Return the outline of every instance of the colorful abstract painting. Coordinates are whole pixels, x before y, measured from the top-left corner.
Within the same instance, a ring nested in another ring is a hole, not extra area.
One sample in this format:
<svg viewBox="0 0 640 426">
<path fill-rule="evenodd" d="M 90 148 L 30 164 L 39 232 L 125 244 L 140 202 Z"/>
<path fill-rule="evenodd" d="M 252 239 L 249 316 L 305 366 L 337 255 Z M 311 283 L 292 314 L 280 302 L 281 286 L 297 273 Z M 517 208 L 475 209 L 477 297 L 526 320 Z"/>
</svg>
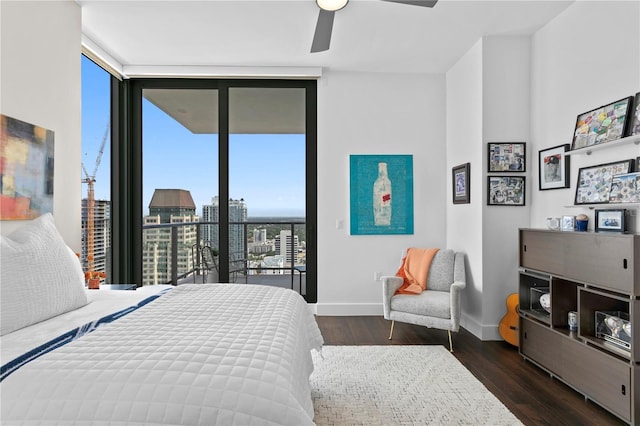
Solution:
<svg viewBox="0 0 640 426">
<path fill-rule="evenodd" d="M 408 234 L 413 234 L 413 178 L 412 155 L 350 155 L 350 227 L 351 235 Z"/>
<path fill-rule="evenodd" d="M 38 126 L 4 115 L 0 115 L 0 220 L 23 220 L 35 218 L 45 213 L 53 211 L 54 147 L 54 132 Z"/>
</svg>

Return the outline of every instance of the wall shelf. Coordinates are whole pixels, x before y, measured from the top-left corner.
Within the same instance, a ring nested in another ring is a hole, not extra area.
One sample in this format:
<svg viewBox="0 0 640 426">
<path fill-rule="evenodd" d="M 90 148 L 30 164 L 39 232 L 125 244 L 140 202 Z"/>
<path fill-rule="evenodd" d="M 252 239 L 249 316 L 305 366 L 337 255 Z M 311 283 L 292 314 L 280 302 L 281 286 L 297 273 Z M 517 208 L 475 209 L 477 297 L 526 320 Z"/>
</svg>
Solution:
<svg viewBox="0 0 640 426">
<path fill-rule="evenodd" d="M 629 144 L 633 143 L 639 146 L 640 142 L 640 134 L 636 135 L 630 136 L 624 138 L 600 144 L 576 149 L 565 152 L 565 156 L 578 155 L 591 155 L 592 152 L 602 149 L 610 148 L 614 146 L 620 146 Z"/>
</svg>

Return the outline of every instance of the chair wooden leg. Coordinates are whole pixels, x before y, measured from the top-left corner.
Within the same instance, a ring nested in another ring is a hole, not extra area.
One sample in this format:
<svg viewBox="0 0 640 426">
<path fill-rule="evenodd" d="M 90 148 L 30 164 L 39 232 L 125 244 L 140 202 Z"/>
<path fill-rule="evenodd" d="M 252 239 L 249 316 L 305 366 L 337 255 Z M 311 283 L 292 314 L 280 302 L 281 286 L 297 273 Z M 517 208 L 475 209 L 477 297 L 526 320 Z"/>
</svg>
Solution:
<svg viewBox="0 0 640 426">
<path fill-rule="evenodd" d="M 394 329 L 395 320 L 392 320 L 392 322 L 390 332 L 388 339 L 391 340 L 392 338 L 393 329 Z"/>
<path fill-rule="evenodd" d="M 448 334 L 450 347 L 450 352 L 453 353 L 452 340 L 451 332 L 452 331 L 448 330 Z"/>
</svg>

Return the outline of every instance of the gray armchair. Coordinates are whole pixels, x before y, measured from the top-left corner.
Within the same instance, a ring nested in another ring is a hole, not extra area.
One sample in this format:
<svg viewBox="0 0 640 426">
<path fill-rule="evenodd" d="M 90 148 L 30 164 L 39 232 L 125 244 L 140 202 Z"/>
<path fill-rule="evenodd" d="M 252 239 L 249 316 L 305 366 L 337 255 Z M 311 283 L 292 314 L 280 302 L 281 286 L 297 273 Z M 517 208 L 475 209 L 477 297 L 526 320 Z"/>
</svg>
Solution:
<svg viewBox="0 0 640 426">
<path fill-rule="evenodd" d="M 401 294 L 393 295 L 403 282 L 403 278 L 393 276 L 382 277 L 384 318 L 392 321 L 389 339 L 391 340 L 395 321 L 409 323 L 448 331 L 450 351 L 453 352 L 451 333 L 459 330 L 461 307 L 461 293 L 466 284 L 465 254 L 448 249 L 441 249 L 435 255 L 430 266 L 427 281 L 427 289 L 420 294 L 416 295 Z"/>
</svg>

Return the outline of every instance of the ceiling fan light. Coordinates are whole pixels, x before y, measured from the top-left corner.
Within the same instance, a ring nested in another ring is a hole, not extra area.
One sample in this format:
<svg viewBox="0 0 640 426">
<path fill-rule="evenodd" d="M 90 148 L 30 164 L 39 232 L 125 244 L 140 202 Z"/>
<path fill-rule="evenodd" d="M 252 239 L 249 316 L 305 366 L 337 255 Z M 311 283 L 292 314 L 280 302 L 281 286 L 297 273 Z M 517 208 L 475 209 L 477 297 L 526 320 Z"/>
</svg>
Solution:
<svg viewBox="0 0 640 426">
<path fill-rule="evenodd" d="M 348 1 L 349 0 L 316 0 L 318 7 L 324 10 L 329 11 L 336 11 L 341 9 L 347 5 Z"/>
</svg>

